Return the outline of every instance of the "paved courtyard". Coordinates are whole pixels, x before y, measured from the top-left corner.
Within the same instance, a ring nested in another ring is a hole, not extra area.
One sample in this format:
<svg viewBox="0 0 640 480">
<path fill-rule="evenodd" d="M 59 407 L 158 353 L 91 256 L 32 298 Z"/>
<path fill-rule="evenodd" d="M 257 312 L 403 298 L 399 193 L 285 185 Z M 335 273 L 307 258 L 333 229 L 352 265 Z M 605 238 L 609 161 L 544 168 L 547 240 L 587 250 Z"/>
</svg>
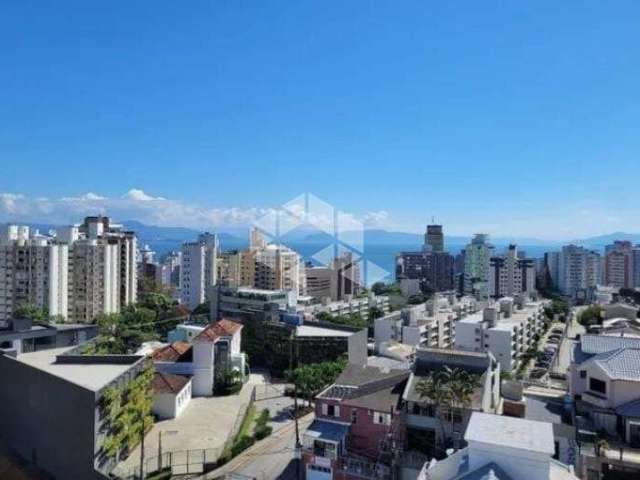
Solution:
<svg viewBox="0 0 640 480">
<path fill-rule="evenodd" d="M 251 374 L 248 382 L 238 394 L 221 397 L 203 397 L 193 398 L 183 413 L 178 418 L 156 422 L 145 438 L 145 458 L 158 457 L 159 435 L 162 431 L 162 452 L 176 452 L 188 450 L 208 450 L 206 459 L 217 459 L 231 431 L 248 404 L 254 386 L 264 384 L 266 378 L 260 374 Z M 125 461 L 121 462 L 117 467 L 115 473 L 122 474 L 128 474 L 140 466 L 140 447 L 138 445 Z"/>
</svg>

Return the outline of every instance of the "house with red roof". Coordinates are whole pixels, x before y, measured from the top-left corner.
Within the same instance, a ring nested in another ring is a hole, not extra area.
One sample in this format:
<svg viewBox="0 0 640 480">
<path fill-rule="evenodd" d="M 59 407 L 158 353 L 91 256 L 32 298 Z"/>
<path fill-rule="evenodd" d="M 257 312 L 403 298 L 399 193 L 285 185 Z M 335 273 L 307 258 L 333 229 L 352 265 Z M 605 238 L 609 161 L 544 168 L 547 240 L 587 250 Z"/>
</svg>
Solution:
<svg viewBox="0 0 640 480">
<path fill-rule="evenodd" d="M 191 378 L 194 396 L 211 396 L 223 375 L 229 371 L 237 371 L 242 381 L 245 377 L 245 357 L 241 350 L 241 333 L 243 327 L 241 323 L 227 319 L 223 319 L 206 326 L 199 326 L 199 331 L 192 339 L 191 343 L 184 341 L 176 341 L 153 352 L 151 356 L 157 371 L 174 375 L 185 375 Z"/>
<path fill-rule="evenodd" d="M 168 419 L 178 417 L 184 410 L 191 399 L 192 393 L 192 381 L 188 376 L 170 374 L 160 371 L 156 371 L 152 384 L 153 392 L 153 412 L 159 419 Z"/>
</svg>

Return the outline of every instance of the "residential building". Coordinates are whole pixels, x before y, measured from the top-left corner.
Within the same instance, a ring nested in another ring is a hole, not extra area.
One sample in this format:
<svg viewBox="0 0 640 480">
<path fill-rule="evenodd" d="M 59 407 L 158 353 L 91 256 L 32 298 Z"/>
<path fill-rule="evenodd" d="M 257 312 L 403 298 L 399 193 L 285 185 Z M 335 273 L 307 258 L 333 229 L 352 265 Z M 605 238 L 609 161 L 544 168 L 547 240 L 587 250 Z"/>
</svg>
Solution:
<svg viewBox="0 0 640 480">
<path fill-rule="evenodd" d="M 218 286 L 210 289 L 210 313 L 212 321 L 225 317 L 239 318 L 244 313 L 248 313 L 263 312 L 268 305 L 275 304 L 275 310 L 289 311 L 294 310 L 297 303 L 297 298 L 293 291 L 259 289 L 251 287 L 232 287 Z"/>
<path fill-rule="evenodd" d="M 329 298 L 333 301 L 343 300 L 346 296 L 357 296 L 361 289 L 360 262 L 349 252 L 346 252 L 332 260 L 328 266 L 307 266 L 305 275 L 306 277 L 306 295 L 322 300 Z"/>
<path fill-rule="evenodd" d="M 179 300 L 180 292 L 179 288 L 180 282 L 180 278 L 181 252 L 170 251 L 159 264 L 157 272 L 157 279 L 158 283 L 172 292 L 173 297 L 177 300 Z"/>
<path fill-rule="evenodd" d="M 569 296 L 577 300 L 583 300 L 587 299 L 593 289 L 598 285 L 600 278 L 600 253 L 574 245 L 569 245 L 563 247 L 560 253 L 558 264 L 558 269 L 559 289 L 562 294 Z"/>
<path fill-rule="evenodd" d="M 522 297 L 512 298 L 506 297 L 493 304 L 456 322 L 455 349 L 477 352 L 490 352 L 499 363 L 503 371 L 510 372 L 519 367 L 521 356 L 536 346 L 537 340 L 544 330 L 545 321 L 544 308 L 548 301 L 527 301 Z"/>
<path fill-rule="evenodd" d="M 640 245 L 636 245 L 633 249 L 632 254 L 633 252 L 633 276 L 634 288 L 640 288 Z"/>
<path fill-rule="evenodd" d="M 535 284 L 536 276 L 534 262 L 532 259 L 520 258 L 516 245 L 510 245 L 502 256 L 495 256 L 490 259 L 489 288 L 489 296 L 492 298 L 499 298 L 505 296 L 530 295 L 535 293 Z"/>
<path fill-rule="evenodd" d="M 405 345 L 417 347 L 421 346 L 435 348 L 452 348 L 455 341 L 455 325 L 458 320 L 476 311 L 478 302 L 472 297 L 463 297 L 459 299 L 453 294 L 436 294 L 435 297 L 425 303 L 406 307 L 399 311 L 392 312 L 382 317 L 375 319 L 374 325 L 375 348 L 378 353 L 383 344 L 389 342 L 397 342 Z"/>
<path fill-rule="evenodd" d="M 475 234 L 472 239 L 470 244 L 465 247 L 464 252 L 463 283 L 463 289 L 464 293 L 474 295 L 481 299 L 485 299 L 489 297 L 489 288 L 490 260 L 494 253 L 494 248 L 489 242 L 489 238 L 487 234 Z"/>
<path fill-rule="evenodd" d="M 434 292 L 447 291 L 454 289 L 454 257 L 444 250 L 444 235 L 441 225 L 428 225 L 423 247 L 421 252 L 402 252 L 396 256 L 396 279 L 404 286 L 403 291 L 414 291 L 418 289 L 421 293 L 429 294 Z"/>
<path fill-rule="evenodd" d="M 196 242 L 187 242 L 182 245 L 180 272 L 180 301 L 188 307 L 192 309 L 205 302 L 208 289 L 217 284 L 217 261 L 219 249 L 219 244 L 216 234 L 205 233 L 200 235 Z"/>
<path fill-rule="evenodd" d="M 253 286 L 256 288 L 268 290 L 290 290 L 294 292 L 298 295 L 304 295 L 306 288 L 305 269 L 300 255 L 296 252 L 282 245 L 270 244 L 265 247 L 255 251 L 255 274 Z"/>
<path fill-rule="evenodd" d="M 406 429 L 407 451 L 440 458 L 448 444 L 459 445 L 460 441 L 473 412 L 484 412 L 495 413 L 501 410 L 500 383 L 500 365 L 490 353 L 485 353 L 427 348 L 417 348 L 414 366 L 402 395 Z M 461 370 L 475 378 L 476 383 L 468 406 L 455 407 L 452 412 L 447 406 L 435 404 L 434 400 L 421 395 L 419 387 L 420 383 L 431 375 L 440 373 L 448 368 Z"/>
<path fill-rule="evenodd" d="M 627 444 L 640 449 L 640 337 L 585 334 L 581 336 L 572 353 L 571 364 L 569 371 L 569 391 L 575 397 L 577 412 L 586 415 L 593 424 L 593 431 L 605 430 L 613 435 L 618 434 Z"/>
<path fill-rule="evenodd" d="M 605 248 L 604 267 L 604 284 L 611 287 L 631 289 L 634 288 L 635 281 L 634 276 L 634 250 L 630 241 L 616 241 L 613 245 L 609 245 Z"/>
<path fill-rule="evenodd" d="M 508 417 L 479 412 L 473 412 L 464 436 L 467 446 L 444 459 L 426 463 L 418 476 L 419 480 L 577 480 L 572 467 L 552 459 L 555 452 L 553 429 L 550 423 Z"/>
<path fill-rule="evenodd" d="M 199 333 L 192 338 L 191 343 L 176 341 L 153 352 L 152 357 L 155 366 L 158 371 L 169 374 L 190 376 L 192 381 L 192 396 L 211 396 L 228 370 L 238 371 L 240 378 L 245 379 L 245 356 L 241 350 L 243 324 L 227 319 L 223 319 L 208 325 L 199 327 L 191 326 L 195 329 L 200 329 Z M 169 336 L 175 337 L 175 333 Z"/>
<path fill-rule="evenodd" d="M 321 313 L 327 313 L 333 316 L 341 316 L 358 315 L 366 320 L 369 318 L 371 309 L 376 309 L 385 314 L 390 311 L 389 297 L 382 295 L 376 295 L 371 291 L 367 296 L 354 298 L 346 295 L 343 301 L 328 301 L 320 302 L 310 297 L 300 297 L 295 308 L 297 312 L 314 316 L 316 316 Z"/>
<path fill-rule="evenodd" d="M 407 370 L 384 370 L 374 367 L 349 364 L 333 384 L 317 395 L 315 400 L 316 418 L 302 436 L 303 460 L 308 480 L 317 480 L 371 478 L 390 478 L 391 464 L 395 450 L 401 442 L 403 435 L 401 401 L 403 388 L 409 373 Z"/>
<path fill-rule="evenodd" d="M 63 479 L 105 479 L 119 459 L 119 453 L 114 457 L 108 456 L 103 449 L 104 443 L 112 429 L 109 416 L 104 414 L 103 394 L 109 386 L 123 386 L 135 378 L 145 366 L 145 357 L 128 355 L 82 355 L 77 352 L 77 347 L 52 349 L 20 354 L 13 356 L 0 354 L 0 369 L 3 381 L 0 385 L 0 430 L 3 439 L 17 455 L 56 478 Z"/>
<path fill-rule="evenodd" d="M 548 252 L 544 254 L 544 265 L 545 275 L 550 284 L 545 286 L 555 289 L 559 289 L 560 285 L 560 252 Z"/>
<path fill-rule="evenodd" d="M 54 238 L 40 235 L 35 231 L 30 231 L 29 227 L 9 225 L 0 239 L 0 321 L 11 319 L 19 305 L 29 304 L 48 311 L 51 316 L 67 317 L 69 296 L 68 285 L 68 246 L 56 243 Z"/>
<path fill-rule="evenodd" d="M 91 322 L 98 314 L 119 312 L 123 306 L 134 303 L 137 298 L 137 287 L 136 238 L 133 232 L 125 231 L 122 226 L 112 223 L 108 217 L 86 217 L 82 224 L 58 229 L 55 235 L 45 236 L 24 226 L 7 226 L 4 230 L 0 244 L 0 320 L 11 318 L 17 307 L 22 304 L 31 304 L 47 310 L 50 316 L 60 317 L 72 322 Z"/>
</svg>

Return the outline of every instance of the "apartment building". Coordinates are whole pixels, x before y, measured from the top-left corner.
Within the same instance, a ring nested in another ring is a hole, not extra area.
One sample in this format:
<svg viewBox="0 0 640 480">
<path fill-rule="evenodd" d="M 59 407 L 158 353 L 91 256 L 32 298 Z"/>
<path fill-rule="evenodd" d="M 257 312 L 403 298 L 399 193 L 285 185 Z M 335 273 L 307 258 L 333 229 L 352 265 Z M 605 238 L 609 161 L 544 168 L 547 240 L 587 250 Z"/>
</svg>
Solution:
<svg viewBox="0 0 640 480">
<path fill-rule="evenodd" d="M 406 427 L 406 451 L 413 451 L 433 457 L 440 457 L 447 446 L 455 444 L 459 445 L 473 412 L 482 412 L 495 413 L 501 410 L 500 381 L 500 365 L 488 351 L 483 353 L 429 348 L 417 348 L 416 358 L 409 378 L 402 394 L 403 410 L 405 414 L 404 423 Z M 422 381 L 433 375 L 441 373 L 447 368 L 464 371 L 477 381 L 469 405 L 457 407 L 452 411 L 446 407 L 436 405 L 432 399 L 421 395 L 419 386 Z"/>
<path fill-rule="evenodd" d="M 457 321 L 476 311 L 479 303 L 472 297 L 463 297 L 459 299 L 453 294 L 437 294 L 434 298 L 423 304 L 410 306 L 376 319 L 374 325 L 375 349 L 380 352 L 384 344 L 395 342 L 414 347 L 425 347 L 447 349 L 453 347 L 455 340 L 455 326 Z"/>
<path fill-rule="evenodd" d="M 604 284 L 610 287 L 631 289 L 635 287 L 634 268 L 634 249 L 632 243 L 628 241 L 617 241 L 610 245 L 605 248 L 604 265 Z"/>
<path fill-rule="evenodd" d="M 490 352 L 500 364 L 502 369 L 507 372 L 511 372 L 519 366 L 521 356 L 536 345 L 537 338 L 543 331 L 546 318 L 544 314 L 544 306 L 549 302 L 545 301 L 527 301 L 522 297 L 512 298 L 506 297 L 480 311 L 457 321 L 456 326 L 455 349 L 477 352 Z"/>
<path fill-rule="evenodd" d="M 50 316 L 58 316 L 72 322 L 85 322 L 93 320 L 98 314 L 118 312 L 124 306 L 135 302 L 137 297 L 136 237 L 134 233 L 125 231 L 120 225 L 112 224 L 108 217 L 87 217 L 82 224 L 61 228 L 53 235 L 42 235 L 26 226 L 6 226 L 0 242 L 0 320 L 10 318 L 20 304 L 31 304 L 48 310 Z"/>
<path fill-rule="evenodd" d="M 465 247 L 463 259 L 463 293 L 474 295 L 481 299 L 485 299 L 489 297 L 489 287 L 490 261 L 494 254 L 494 247 L 490 244 L 488 235 L 484 234 L 475 234 L 472 239 L 470 244 Z"/>
<path fill-rule="evenodd" d="M 187 242 L 182 245 L 181 255 L 180 276 L 180 302 L 189 308 L 192 309 L 205 302 L 208 289 L 217 284 L 217 261 L 219 250 L 219 244 L 216 234 L 205 233 L 200 235 L 195 242 Z"/>
<path fill-rule="evenodd" d="M 321 313 L 327 313 L 333 316 L 339 316 L 358 315 L 367 320 L 370 314 L 370 309 L 375 308 L 386 314 L 390 311 L 389 297 L 382 295 L 376 295 L 371 291 L 368 296 L 355 298 L 346 295 L 345 300 L 332 302 L 330 301 L 319 302 L 310 297 L 299 297 L 296 307 L 296 311 L 300 313 L 315 316 Z"/>
<path fill-rule="evenodd" d="M 305 269 L 301 258 L 298 253 L 282 245 L 270 244 L 265 247 L 255 251 L 255 273 L 253 286 L 256 288 L 270 290 L 290 290 L 299 295 L 304 295 L 306 288 Z"/>
<path fill-rule="evenodd" d="M 361 289 L 361 279 L 360 264 L 349 251 L 344 253 L 332 260 L 328 266 L 306 266 L 305 270 L 306 282 L 306 295 L 319 299 L 324 299 L 329 298 L 333 301 L 343 300 L 347 296 L 357 296 Z"/>
<path fill-rule="evenodd" d="M 536 278 L 534 261 L 531 259 L 521 258 L 516 245 L 510 245 L 503 255 L 490 258 L 489 275 L 489 296 L 492 298 L 499 298 L 505 296 L 528 295 L 535 293 L 535 282 Z"/>
<path fill-rule="evenodd" d="M 561 293 L 576 299 L 586 299 L 590 293 L 598 284 L 600 280 L 601 265 L 601 258 L 599 253 L 585 248 L 574 245 L 568 245 L 563 247 L 559 254 L 558 267 L 558 278 L 559 282 L 558 286 Z"/>
</svg>

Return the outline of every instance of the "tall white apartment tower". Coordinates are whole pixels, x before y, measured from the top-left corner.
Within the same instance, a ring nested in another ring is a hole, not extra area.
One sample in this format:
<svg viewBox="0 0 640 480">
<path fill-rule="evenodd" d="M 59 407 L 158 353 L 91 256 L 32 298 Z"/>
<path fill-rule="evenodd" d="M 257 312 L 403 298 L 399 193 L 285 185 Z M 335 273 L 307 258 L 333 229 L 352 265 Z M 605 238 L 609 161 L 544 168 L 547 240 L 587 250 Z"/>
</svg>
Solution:
<svg viewBox="0 0 640 480">
<path fill-rule="evenodd" d="M 574 245 L 563 246 L 558 261 L 558 284 L 560 292 L 566 295 L 574 297 L 585 295 L 589 289 L 596 287 L 600 279 L 601 262 L 599 253 Z"/>
<path fill-rule="evenodd" d="M 488 235 L 484 234 L 477 234 L 473 236 L 471 243 L 465 247 L 464 262 L 464 272 L 463 287 L 465 293 L 472 294 L 481 299 L 486 299 L 489 295 L 489 282 L 490 260 L 494 252 L 494 247 L 488 241 Z"/>
<path fill-rule="evenodd" d="M 182 247 L 180 271 L 180 301 L 191 309 L 195 308 L 206 300 L 206 293 L 209 288 L 217 284 L 217 259 L 219 251 L 219 243 L 216 234 L 204 233 L 198 237 L 198 241 L 184 243 Z"/>
<path fill-rule="evenodd" d="M 535 292 L 535 268 L 533 260 L 519 257 L 516 245 L 510 245 L 502 256 L 494 257 L 490 259 L 489 288 L 489 295 L 493 298 L 499 298 L 505 296 L 515 296 L 523 294 L 531 294 Z"/>
</svg>

